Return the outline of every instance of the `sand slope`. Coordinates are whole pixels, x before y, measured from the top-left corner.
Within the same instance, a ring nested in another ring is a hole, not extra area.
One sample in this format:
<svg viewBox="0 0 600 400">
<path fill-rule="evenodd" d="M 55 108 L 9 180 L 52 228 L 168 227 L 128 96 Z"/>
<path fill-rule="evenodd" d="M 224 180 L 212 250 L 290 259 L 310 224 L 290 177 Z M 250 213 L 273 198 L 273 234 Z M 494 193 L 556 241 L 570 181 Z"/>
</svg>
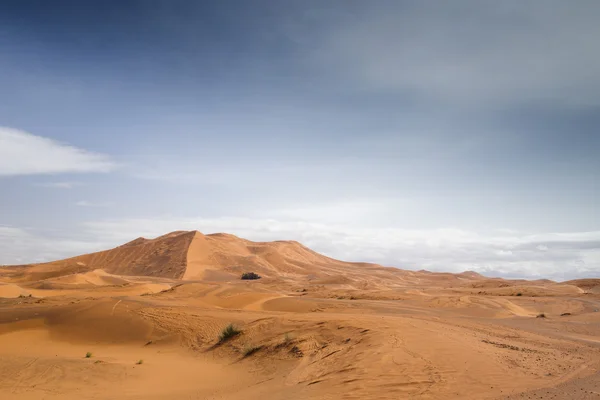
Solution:
<svg viewBox="0 0 600 400">
<path fill-rule="evenodd" d="M 5 283 L 0 283 L 0 298 L 13 298 L 21 296 L 27 296 L 31 293 L 24 288 L 23 288 L 15 284 Z"/>
<path fill-rule="evenodd" d="M 253 271 L 267 277 L 277 277 L 281 278 L 303 276 L 323 277 L 347 275 L 357 270 L 372 269 L 383 269 L 383 267 L 370 264 L 361 264 L 344 262 L 327 257 L 317 253 L 294 241 L 254 242 L 227 234 L 217 234 L 205 235 L 195 231 L 187 253 L 187 268 L 183 280 L 200 279 L 214 275 L 218 276 L 218 272 L 230 274 L 230 277 L 239 277 L 242 272 Z"/>
<path fill-rule="evenodd" d="M 192 232 L 174 232 L 151 240 L 140 238 L 113 249 L 79 256 L 63 260 L 46 263 L 21 266 L 0 268 L 0 275 L 18 281 L 34 281 L 100 269 L 112 274 L 139 276 L 150 276 L 172 278 L 181 278 L 185 272 L 187 249 L 194 235 Z"/>
<path fill-rule="evenodd" d="M 575 286 L 585 291 L 592 293 L 600 293 L 600 279 L 580 279 L 574 280 L 564 282 L 564 284 L 567 284 Z"/>
</svg>

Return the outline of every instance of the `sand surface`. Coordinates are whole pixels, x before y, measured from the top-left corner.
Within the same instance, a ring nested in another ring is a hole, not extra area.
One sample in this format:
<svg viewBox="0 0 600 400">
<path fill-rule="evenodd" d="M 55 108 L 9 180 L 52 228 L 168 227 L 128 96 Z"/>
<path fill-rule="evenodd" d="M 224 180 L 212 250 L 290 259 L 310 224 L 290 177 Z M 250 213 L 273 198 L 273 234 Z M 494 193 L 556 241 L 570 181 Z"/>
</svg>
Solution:
<svg viewBox="0 0 600 400">
<path fill-rule="evenodd" d="M 342 262 L 325 257 L 295 242 L 254 243 L 228 234 L 204 235 L 198 232 L 175 232 L 156 239 L 138 239 L 115 249 L 44 264 L 0 268 L 0 399 L 458 399 L 600 399 L 600 279 L 565 282 L 490 279 L 474 273 L 452 274 L 406 271 L 371 264 Z M 220 332 L 231 323 L 242 332 L 220 343 Z M 258 281 L 241 281 L 240 274 L 253 270 L 264 277 Z"/>
</svg>

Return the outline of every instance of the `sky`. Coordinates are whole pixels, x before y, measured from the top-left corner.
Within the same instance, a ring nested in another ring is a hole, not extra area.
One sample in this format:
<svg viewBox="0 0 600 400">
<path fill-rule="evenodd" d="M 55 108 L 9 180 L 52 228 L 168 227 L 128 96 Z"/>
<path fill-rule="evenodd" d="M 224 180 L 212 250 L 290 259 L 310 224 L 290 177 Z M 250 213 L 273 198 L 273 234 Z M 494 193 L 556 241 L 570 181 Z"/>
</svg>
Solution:
<svg viewBox="0 0 600 400">
<path fill-rule="evenodd" d="M 0 2 L 0 265 L 39 262 L 110 248 L 140 236 L 153 237 L 175 230 L 198 230 L 204 233 L 227 232 L 253 240 L 297 240 L 323 254 L 349 261 L 366 261 L 407 269 L 457 272 L 471 270 L 491 276 L 565 279 L 600 276 L 600 8 L 597 0 L 544 0 L 368 1 L 257 0 L 253 1 L 5 0 Z"/>
</svg>

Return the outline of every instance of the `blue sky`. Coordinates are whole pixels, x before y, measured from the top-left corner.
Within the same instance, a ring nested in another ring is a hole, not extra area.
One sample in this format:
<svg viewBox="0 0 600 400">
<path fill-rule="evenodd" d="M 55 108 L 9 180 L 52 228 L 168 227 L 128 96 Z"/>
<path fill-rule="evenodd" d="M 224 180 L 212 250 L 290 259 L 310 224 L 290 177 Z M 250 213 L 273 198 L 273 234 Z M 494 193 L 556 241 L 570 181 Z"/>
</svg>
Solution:
<svg viewBox="0 0 600 400">
<path fill-rule="evenodd" d="M 564 278 L 600 275 L 600 44 L 600 4 L 596 1 L 368 1 L 213 1 L 8 1 L 0 3 L 0 263 L 10 264 L 48 260 L 111 247 L 141 235 L 150 237 L 181 229 L 197 229 L 205 233 L 225 231 L 256 240 L 295 239 L 330 256 L 348 260 L 376 262 L 402 268 L 447 271 L 475 270 L 489 275 Z"/>
</svg>

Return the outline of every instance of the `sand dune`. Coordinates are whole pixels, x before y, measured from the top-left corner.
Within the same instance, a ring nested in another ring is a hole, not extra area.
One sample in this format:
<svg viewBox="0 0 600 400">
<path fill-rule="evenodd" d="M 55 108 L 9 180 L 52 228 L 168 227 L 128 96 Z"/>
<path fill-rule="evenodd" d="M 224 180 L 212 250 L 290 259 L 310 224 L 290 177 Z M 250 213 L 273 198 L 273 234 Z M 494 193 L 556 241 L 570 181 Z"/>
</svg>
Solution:
<svg viewBox="0 0 600 400">
<path fill-rule="evenodd" d="M 596 291 L 598 279 L 563 282 L 490 279 L 473 272 L 454 274 L 399 270 L 371 264 L 344 262 L 325 257 L 296 242 L 253 242 L 226 234 L 204 235 L 198 232 L 174 232 L 155 239 L 140 238 L 111 250 L 48 263 L 0 268 L 0 399 L 178 399 L 479 399 L 545 398 L 595 398 L 600 366 L 600 295 Z M 241 331 L 223 343 L 218 340 L 223 328 L 232 323 Z M 254 281 L 240 281 L 241 272 L 257 271 L 264 278 Z"/>
<path fill-rule="evenodd" d="M 481 275 L 470 272 L 460 274 L 434 273 L 426 271 L 410 272 L 394 268 L 387 268 L 374 264 L 345 262 L 333 259 L 317 253 L 294 241 L 254 242 L 228 234 L 217 234 L 205 235 L 196 231 L 178 231 L 153 239 L 139 238 L 113 249 L 47 263 L 0 268 L 0 277 L 13 282 L 28 282 L 55 279 L 66 275 L 77 276 L 83 284 L 87 278 L 84 274 L 99 270 L 118 276 L 143 276 L 190 280 L 226 280 L 237 279 L 243 272 L 254 271 L 264 277 L 290 280 L 307 279 L 328 284 L 348 285 L 362 289 L 388 287 L 394 284 L 401 285 L 418 284 L 420 279 L 426 279 L 427 285 L 437 282 L 439 286 L 461 285 L 466 282 L 482 280 Z M 363 279 L 365 271 L 369 271 L 370 275 L 368 280 Z"/>
<path fill-rule="evenodd" d="M 59 277 L 65 275 L 88 272 L 100 269 L 112 274 L 136 276 L 148 276 L 172 278 L 176 279 L 182 277 L 185 271 L 187 250 L 190 242 L 194 236 L 194 232 L 175 232 L 152 240 L 140 238 L 113 249 L 84 255 L 53 262 L 8 268 L 4 268 L 3 276 L 18 281 L 33 281 Z"/>
<path fill-rule="evenodd" d="M 22 296 L 26 296 L 30 295 L 30 292 L 23 288 L 15 284 L 10 284 L 0 283 L 0 298 L 12 298 Z"/>
<path fill-rule="evenodd" d="M 592 293 L 600 293 L 600 279 L 581 279 L 577 280 L 572 280 L 563 283 L 575 286 L 585 291 Z"/>
</svg>

